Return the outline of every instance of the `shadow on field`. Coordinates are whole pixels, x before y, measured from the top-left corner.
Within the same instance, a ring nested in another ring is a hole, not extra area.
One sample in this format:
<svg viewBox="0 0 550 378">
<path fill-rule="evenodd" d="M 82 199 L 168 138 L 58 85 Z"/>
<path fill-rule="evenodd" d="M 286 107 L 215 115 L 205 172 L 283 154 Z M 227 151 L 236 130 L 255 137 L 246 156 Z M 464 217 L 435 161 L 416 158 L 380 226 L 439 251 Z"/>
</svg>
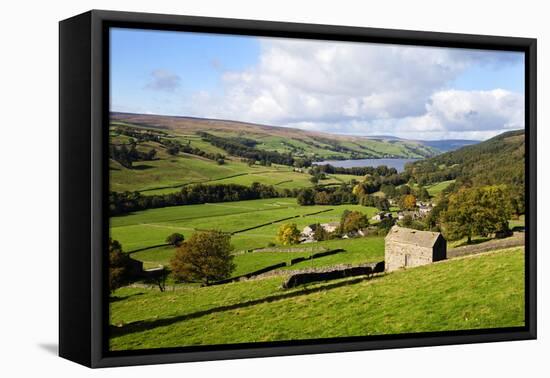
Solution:
<svg viewBox="0 0 550 378">
<path fill-rule="evenodd" d="M 213 308 L 188 314 L 181 315 L 172 317 L 159 319 L 138 321 L 126 324 L 121 327 L 110 325 L 110 337 L 116 337 L 128 334 L 150 330 L 159 327 L 167 326 L 182 321 L 189 320 L 216 313 L 249 307 L 257 305 L 296 297 L 324 291 L 359 283 L 363 281 L 376 279 L 382 276 L 375 276 L 371 277 L 363 277 L 313 288 L 304 288 L 301 290 L 270 296 L 263 298 Z"/>
<path fill-rule="evenodd" d="M 125 296 L 112 296 L 108 299 L 111 303 L 116 302 L 127 299 L 131 297 L 143 295 L 145 293 L 139 292 L 137 293 L 132 294 Z"/>
<path fill-rule="evenodd" d="M 142 164 L 138 165 L 132 166 L 132 169 L 137 170 L 145 170 L 149 169 L 154 168 L 153 166 L 144 164 Z"/>
</svg>

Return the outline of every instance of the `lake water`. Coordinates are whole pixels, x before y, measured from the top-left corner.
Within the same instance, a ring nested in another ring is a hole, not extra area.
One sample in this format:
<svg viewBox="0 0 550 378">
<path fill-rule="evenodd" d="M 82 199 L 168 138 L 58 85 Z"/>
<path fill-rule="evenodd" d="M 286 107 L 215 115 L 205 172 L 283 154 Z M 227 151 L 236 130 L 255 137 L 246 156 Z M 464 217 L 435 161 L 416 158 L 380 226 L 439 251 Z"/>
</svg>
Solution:
<svg viewBox="0 0 550 378">
<path fill-rule="evenodd" d="M 368 167 L 366 166 L 377 167 L 383 165 L 394 168 L 399 172 L 403 172 L 405 164 L 407 163 L 416 161 L 421 159 L 401 159 L 397 158 L 393 159 L 389 158 L 382 158 L 380 159 L 366 159 L 344 160 L 329 160 L 320 162 L 316 162 L 313 164 L 320 165 L 329 164 L 335 167 L 349 168 L 356 167 Z"/>
</svg>

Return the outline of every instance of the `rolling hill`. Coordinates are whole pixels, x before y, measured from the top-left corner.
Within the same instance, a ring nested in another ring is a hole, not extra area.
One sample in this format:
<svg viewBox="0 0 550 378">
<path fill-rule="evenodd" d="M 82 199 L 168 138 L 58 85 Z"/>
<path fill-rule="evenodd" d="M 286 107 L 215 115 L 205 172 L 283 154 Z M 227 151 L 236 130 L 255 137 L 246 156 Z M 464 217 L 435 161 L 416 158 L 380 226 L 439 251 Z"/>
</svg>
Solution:
<svg viewBox="0 0 550 378">
<path fill-rule="evenodd" d="M 229 138 L 245 138 L 254 142 L 254 147 L 263 150 L 284 153 L 291 153 L 296 156 L 304 156 L 318 160 L 329 159 L 393 158 L 427 158 L 438 154 L 442 151 L 419 141 L 406 140 L 389 137 L 367 137 L 332 134 L 303 130 L 294 128 L 270 126 L 226 120 L 204 119 L 199 118 L 121 113 L 111 113 L 111 121 L 120 123 L 170 131 L 185 136 L 193 136 L 200 132 L 207 132 L 219 136 Z"/>
<path fill-rule="evenodd" d="M 475 185 L 490 185 L 507 184 L 513 187 L 519 186 L 523 188 L 525 175 L 525 130 L 516 130 L 503 133 L 488 140 L 474 145 L 468 146 L 411 164 L 409 171 L 418 181 L 426 181 L 430 183 L 443 181 L 447 179 L 456 179 L 463 182 L 468 181 Z"/>
</svg>

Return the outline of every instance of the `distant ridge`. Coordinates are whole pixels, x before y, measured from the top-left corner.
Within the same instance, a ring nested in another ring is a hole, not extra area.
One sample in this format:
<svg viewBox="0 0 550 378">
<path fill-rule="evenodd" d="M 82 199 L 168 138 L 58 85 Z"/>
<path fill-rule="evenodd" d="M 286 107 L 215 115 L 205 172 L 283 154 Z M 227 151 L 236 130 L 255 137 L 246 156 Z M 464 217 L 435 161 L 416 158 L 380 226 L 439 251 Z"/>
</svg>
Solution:
<svg viewBox="0 0 550 378">
<path fill-rule="evenodd" d="M 118 112 L 111 112 L 111 120 L 149 127 L 171 130 L 181 133 L 190 133 L 195 134 L 202 131 L 217 133 L 226 137 L 250 138 L 255 140 L 259 148 L 269 150 L 286 151 L 293 154 L 304 155 L 319 153 L 321 157 L 341 159 L 378 158 L 425 158 L 435 156 L 441 153 L 475 143 L 476 141 L 453 140 L 445 141 L 425 141 L 411 140 L 390 136 L 365 136 L 338 134 L 287 127 L 265 125 L 254 123 L 220 119 L 182 116 L 170 116 L 150 114 L 142 114 Z M 281 138 L 275 142 L 272 138 Z"/>
</svg>

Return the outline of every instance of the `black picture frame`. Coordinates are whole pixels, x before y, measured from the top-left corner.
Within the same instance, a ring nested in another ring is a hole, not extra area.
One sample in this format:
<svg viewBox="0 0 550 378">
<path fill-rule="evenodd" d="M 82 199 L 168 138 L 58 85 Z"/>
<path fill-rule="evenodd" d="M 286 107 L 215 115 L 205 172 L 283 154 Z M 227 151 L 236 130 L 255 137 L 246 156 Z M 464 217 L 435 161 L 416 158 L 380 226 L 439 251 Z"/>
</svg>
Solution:
<svg viewBox="0 0 550 378">
<path fill-rule="evenodd" d="M 59 356 L 90 367 L 102 367 L 304 354 L 518 340 L 535 339 L 537 326 L 536 305 L 536 39 L 479 35 L 459 34 L 261 21 L 93 10 L 60 22 L 59 78 L 59 142 L 60 168 L 59 281 Z M 525 52 L 526 212 L 525 278 L 525 327 L 330 339 L 164 349 L 130 352 L 110 352 L 106 349 L 108 309 L 106 283 L 105 253 L 108 235 L 107 198 L 108 190 L 108 134 L 103 126 L 108 123 L 109 105 L 109 48 L 108 29 L 114 26 L 132 28 L 263 36 L 367 42 Z"/>
</svg>

